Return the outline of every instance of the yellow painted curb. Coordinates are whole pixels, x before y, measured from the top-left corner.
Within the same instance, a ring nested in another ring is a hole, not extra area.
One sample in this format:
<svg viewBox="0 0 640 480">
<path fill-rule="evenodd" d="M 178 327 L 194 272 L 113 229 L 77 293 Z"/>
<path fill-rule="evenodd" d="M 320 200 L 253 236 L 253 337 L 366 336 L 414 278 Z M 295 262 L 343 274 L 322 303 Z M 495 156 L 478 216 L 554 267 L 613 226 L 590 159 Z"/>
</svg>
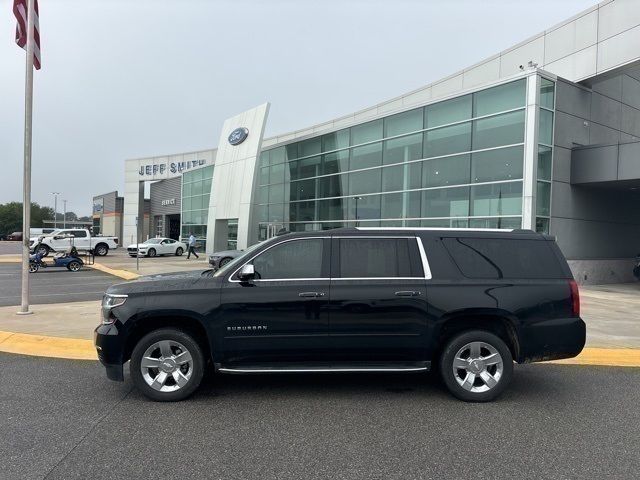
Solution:
<svg viewBox="0 0 640 480">
<path fill-rule="evenodd" d="M 554 361 L 551 363 L 577 365 L 590 365 L 613 366 L 636 367 L 640 367 L 640 349 L 620 348 L 584 348 L 582 352 L 577 357 L 573 358 Z"/>
<path fill-rule="evenodd" d="M 97 353 L 91 340 L 56 337 L 0 331 L 0 352 L 37 356 L 81 360 L 97 360 Z"/>
<path fill-rule="evenodd" d="M 0 263 L 21 263 L 22 260 L 20 256 L 7 255 L 3 255 L 1 256 L 0 257 Z"/>
<path fill-rule="evenodd" d="M 140 277 L 140 275 L 126 270 L 117 269 L 113 269 L 99 263 L 95 263 L 88 267 L 116 276 L 125 280 L 134 280 Z"/>
</svg>

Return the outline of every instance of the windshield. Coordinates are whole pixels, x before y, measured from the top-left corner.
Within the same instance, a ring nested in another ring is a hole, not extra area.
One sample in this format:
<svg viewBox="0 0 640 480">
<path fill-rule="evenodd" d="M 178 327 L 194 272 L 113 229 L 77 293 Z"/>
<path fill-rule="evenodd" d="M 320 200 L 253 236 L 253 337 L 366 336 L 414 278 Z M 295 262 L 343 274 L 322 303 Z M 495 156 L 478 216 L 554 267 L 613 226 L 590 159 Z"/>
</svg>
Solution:
<svg viewBox="0 0 640 480">
<path fill-rule="evenodd" d="M 255 251 L 258 247 L 262 245 L 262 241 L 250 247 L 243 251 L 243 253 L 216 271 L 213 275 L 215 277 L 224 276 L 225 274 L 244 262 L 247 257 Z"/>
<path fill-rule="evenodd" d="M 164 239 L 160 238 L 153 238 L 149 239 L 145 242 L 143 243 L 148 244 L 159 244 Z"/>
</svg>

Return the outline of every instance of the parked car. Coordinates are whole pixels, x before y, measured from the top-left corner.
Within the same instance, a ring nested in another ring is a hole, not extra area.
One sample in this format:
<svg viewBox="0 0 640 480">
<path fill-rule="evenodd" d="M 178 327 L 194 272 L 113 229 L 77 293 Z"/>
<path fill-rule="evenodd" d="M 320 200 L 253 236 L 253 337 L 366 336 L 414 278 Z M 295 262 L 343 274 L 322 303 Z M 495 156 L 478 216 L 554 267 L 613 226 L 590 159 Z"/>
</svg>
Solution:
<svg viewBox="0 0 640 480">
<path fill-rule="evenodd" d="M 321 232 L 291 233 L 253 246 L 220 269 L 142 277 L 136 281 L 114 285 L 107 290 L 102 303 L 102 324 L 94 331 L 98 355 L 110 379 L 123 381 L 123 364 L 130 360 L 130 373 L 136 387 L 154 401 L 183 400 L 196 390 L 208 365 L 220 373 L 337 372 L 421 372 L 436 366 L 451 394 L 464 401 L 488 401 L 498 396 L 507 386 L 513 374 L 513 364 L 574 357 L 584 348 L 586 330 L 580 315 L 578 287 L 554 237 L 523 230 L 487 230 L 348 228 Z"/>
<path fill-rule="evenodd" d="M 151 238 L 143 243 L 130 245 L 127 247 L 127 251 L 130 256 L 134 257 L 138 255 L 143 256 L 154 257 L 162 255 L 173 255 L 180 256 L 185 252 L 187 248 L 185 244 L 170 238 Z"/>
<path fill-rule="evenodd" d="M 14 232 L 6 236 L 6 240 L 9 241 L 22 241 L 23 237 L 23 233 L 21 232 Z"/>
<path fill-rule="evenodd" d="M 69 247 L 73 246 L 79 251 L 92 251 L 97 256 L 106 256 L 110 250 L 114 250 L 118 248 L 118 238 L 109 236 L 91 236 L 90 231 L 86 229 L 57 229 L 49 234 L 45 235 L 38 247 L 38 252 L 33 252 L 46 256 L 51 252 L 65 252 Z M 38 242 L 39 236 L 30 237 L 30 248 L 32 249 Z"/>
<path fill-rule="evenodd" d="M 243 250 L 226 250 L 224 251 L 215 252 L 209 256 L 209 263 L 214 269 L 218 269 L 222 267 L 234 259 L 243 254 Z"/>
</svg>

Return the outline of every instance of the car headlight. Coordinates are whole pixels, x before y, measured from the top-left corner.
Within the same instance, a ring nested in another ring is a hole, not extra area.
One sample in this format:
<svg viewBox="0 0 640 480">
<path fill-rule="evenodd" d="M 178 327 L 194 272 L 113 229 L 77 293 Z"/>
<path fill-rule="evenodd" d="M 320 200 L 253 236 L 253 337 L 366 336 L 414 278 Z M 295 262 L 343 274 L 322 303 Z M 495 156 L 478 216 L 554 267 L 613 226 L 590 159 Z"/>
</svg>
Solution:
<svg viewBox="0 0 640 480">
<path fill-rule="evenodd" d="M 102 320 L 103 324 L 110 324 L 114 323 L 115 319 L 111 314 L 111 310 L 115 307 L 119 306 L 125 303 L 129 295 L 113 294 L 104 294 L 102 302 Z"/>
</svg>

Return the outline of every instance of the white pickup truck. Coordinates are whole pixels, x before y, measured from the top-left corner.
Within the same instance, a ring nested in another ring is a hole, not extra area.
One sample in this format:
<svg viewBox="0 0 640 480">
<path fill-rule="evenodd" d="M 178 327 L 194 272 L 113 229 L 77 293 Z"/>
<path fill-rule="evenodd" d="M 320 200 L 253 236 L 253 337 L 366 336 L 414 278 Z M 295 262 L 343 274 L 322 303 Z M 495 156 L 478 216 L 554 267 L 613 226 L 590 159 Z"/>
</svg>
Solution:
<svg viewBox="0 0 640 480">
<path fill-rule="evenodd" d="M 63 251 L 74 245 L 78 251 L 93 251 L 96 256 L 103 256 L 107 255 L 109 251 L 118 248 L 118 238 L 107 236 L 96 236 L 92 237 L 88 229 L 58 229 L 48 234 L 44 235 L 38 250 L 44 257 L 50 252 Z M 38 240 L 39 236 L 30 237 L 30 248 L 33 249 Z"/>
</svg>

